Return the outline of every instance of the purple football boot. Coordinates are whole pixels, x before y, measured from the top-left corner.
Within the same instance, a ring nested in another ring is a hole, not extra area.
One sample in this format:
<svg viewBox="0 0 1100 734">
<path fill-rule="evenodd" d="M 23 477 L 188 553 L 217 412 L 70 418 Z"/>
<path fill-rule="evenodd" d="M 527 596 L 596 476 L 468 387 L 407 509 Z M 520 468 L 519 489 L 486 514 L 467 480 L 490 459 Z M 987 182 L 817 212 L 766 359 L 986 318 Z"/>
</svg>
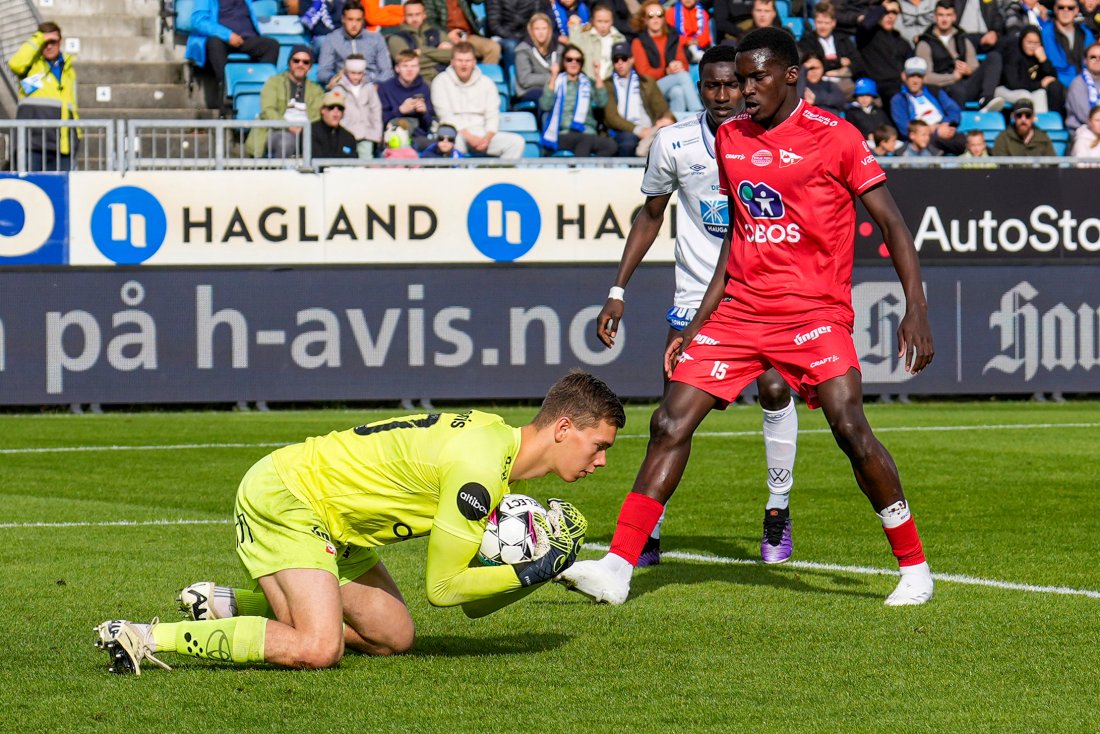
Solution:
<svg viewBox="0 0 1100 734">
<path fill-rule="evenodd" d="M 790 514 L 788 509 L 771 508 L 766 510 L 763 525 L 763 535 L 761 543 L 761 556 L 764 563 L 769 564 L 783 563 L 791 557 L 793 549 Z"/>
<path fill-rule="evenodd" d="M 648 537 L 635 567 L 638 568 L 659 565 L 660 561 L 660 538 Z"/>
</svg>

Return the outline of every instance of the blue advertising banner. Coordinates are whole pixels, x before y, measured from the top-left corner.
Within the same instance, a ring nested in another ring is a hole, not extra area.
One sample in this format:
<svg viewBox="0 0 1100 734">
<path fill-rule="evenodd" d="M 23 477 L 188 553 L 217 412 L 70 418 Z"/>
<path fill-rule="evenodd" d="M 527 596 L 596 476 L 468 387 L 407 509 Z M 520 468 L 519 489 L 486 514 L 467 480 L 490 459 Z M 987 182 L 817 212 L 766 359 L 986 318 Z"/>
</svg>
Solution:
<svg viewBox="0 0 1100 734">
<path fill-rule="evenodd" d="M 669 265 L 643 266 L 629 284 L 625 322 L 614 350 L 606 350 L 594 337 L 594 322 L 615 272 L 612 266 L 490 265 L 455 267 L 234 270 L 119 270 L 10 271 L 0 274 L 0 404 L 213 402 L 250 400 L 287 401 L 536 398 L 564 371 L 576 365 L 598 374 L 624 396 L 655 397 L 661 393 L 661 358 L 674 277 Z M 853 281 L 854 335 L 868 394 L 1004 394 L 1049 391 L 1099 393 L 1100 385 L 1100 265 L 1063 266 L 925 267 L 924 274 L 937 350 L 933 366 L 917 377 L 908 376 L 896 355 L 896 329 L 904 313 L 904 299 L 892 267 L 859 267 Z"/>
<path fill-rule="evenodd" d="M 67 174 L 44 174 L 19 176 L 10 174 L 0 174 L 0 266 L 15 265 L 63 265 L 68 263 L 69 210 Z"/>
</svg>

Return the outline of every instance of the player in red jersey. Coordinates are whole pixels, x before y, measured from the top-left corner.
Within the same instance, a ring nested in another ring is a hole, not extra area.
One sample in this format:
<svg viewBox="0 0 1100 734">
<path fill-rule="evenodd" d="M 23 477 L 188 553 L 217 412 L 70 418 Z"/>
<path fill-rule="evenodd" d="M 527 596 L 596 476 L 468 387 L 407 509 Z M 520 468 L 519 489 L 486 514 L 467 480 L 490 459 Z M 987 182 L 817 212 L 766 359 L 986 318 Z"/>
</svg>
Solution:
<svg viewBox="0 0 1100 734">
<path fill-rule="evenodd" d="M 738 49 L 735 73 L 746 103 L 745 112 L 719 127 L 716 140 L 721 182 L 732 216 L 717 268 L 695 318 L 665 352 L 672 384 L 651 420 L 648 450 L 631 492 L 623 503 L 609 553 L 602 560 L 577 563 L 559 577 L 559 582 L 596 600 L 615 604 L 625 602 L 639 552 L 684 472 L 693 433 L 710 410 L 724 407 L 769 366 L 776 368 L 813 408 L 821 407 L 837 442 L 850 460 L 857 483 L 878 515 L 900 568 L 900 581 L 885 603 L 892 606 L 922 604 L 933 596 L 933 581 L 892 457 L 873 434 L 862 408 L 862 382 L 852 336 L 851 279 L 854 249 L 855 197 L 859 197 L 881 230 L 906 296 L 906 312 L 898 328 L 899 356 L 913 375 L 932 362 L 933 344 L 918 260 L 912 237 L 885 183 L 885 177 L 859 133 L 848 123 L 802 101 L 795 90 L 799 75 L 798 50 L 792 37 L 780 28 L 761 28 L 747 35 Z"/>
</svg>

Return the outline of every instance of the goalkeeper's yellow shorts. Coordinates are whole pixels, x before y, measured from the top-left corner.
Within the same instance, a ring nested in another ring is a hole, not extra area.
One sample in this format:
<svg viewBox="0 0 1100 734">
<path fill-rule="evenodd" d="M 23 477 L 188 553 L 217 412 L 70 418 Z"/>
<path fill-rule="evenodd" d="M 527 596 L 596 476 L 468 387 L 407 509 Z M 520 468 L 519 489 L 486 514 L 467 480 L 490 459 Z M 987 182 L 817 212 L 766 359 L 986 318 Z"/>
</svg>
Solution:
<svg viewBox="0 0 1100 734">
<path fill-rule="evenodd" d="M 269 454 L 257 462 L 244 476 L 237 492 L 234 515 L 237 554 L 249 577 L 254 580 L 286 569 L 316 569 L 330 571 L 343 585 L 358 578 L 375 566 L 381 557 L 376 549 L 349 545 L 340 545 L 333 542 L 322 519 L 314 509 L 293 495 L 280 478 Z"/>
</svg>

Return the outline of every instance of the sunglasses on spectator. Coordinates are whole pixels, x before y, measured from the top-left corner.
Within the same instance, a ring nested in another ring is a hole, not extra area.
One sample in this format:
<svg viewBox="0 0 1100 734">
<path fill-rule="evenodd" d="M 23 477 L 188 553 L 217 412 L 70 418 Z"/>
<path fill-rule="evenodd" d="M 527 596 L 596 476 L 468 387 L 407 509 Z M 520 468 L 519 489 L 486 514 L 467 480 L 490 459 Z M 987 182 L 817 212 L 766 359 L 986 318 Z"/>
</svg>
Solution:
<svg viewBox="0 0 1100 734">
<path fill-rule="evenodd" d="M 60 39 L 51 39 L 44 41 L 43 46 L 54 46 L 60 44 Z"/>
<path fill-rule="evenodd" d="M 627 56 L 617 56 L 613 58 L 613 62 L 627 61 L 631 58 Z"/>
<path fill-rule="evenodd" d="M 569 63 L 582 63 L 582 58 L 574 56 L 572 57 L 564 57 L 564 62 Z"/>
<path fill-rule="evenodd" d="M 648 13 L 647 12 L 646 17 L 650 19 L 657 18 L 663 18 L 665 14 L 661 13 Z"/>
<path fill-rule="evenodd" d="M 1078 6 L 1072 5 L 1060 5 L 1055 7 L 1055 9 L 1061 11 L 1076 11 Z"/>
<path fill-rule="evenodd" d="M 438 136 L 437 140 L 440 142 L 447 142 L 454 143 L 456 139 L 454 136 L 450 136 L 442 135 L 443 136 Z"/>
<path fill-rule="evenodd" d="M 305 58 L 296 57 L 291 59 L 291 63 L 305 65 L 309 65 L 312 63 L 311 59 Z"/>
<path fill-rule="evenodd" d="M 1029 119 L 1033 117 L 1033 113 L 1031 111 L 1023 110 L 1012 114 L 1013 118 L 1016 119 L 1024 118 Z"/>
<path fill-rule="evenodd" d="M 895 15 L 893 16 L 899 15 L 900 11 L 898 10 L 887 9 L 885 12 L 885 15 Z"/>
<path fill-rule="evenodd" d="M 1100 60 L 1100 55 L 1087 55 L 1086 59 L 1091 61 Z"/>
</svg>

